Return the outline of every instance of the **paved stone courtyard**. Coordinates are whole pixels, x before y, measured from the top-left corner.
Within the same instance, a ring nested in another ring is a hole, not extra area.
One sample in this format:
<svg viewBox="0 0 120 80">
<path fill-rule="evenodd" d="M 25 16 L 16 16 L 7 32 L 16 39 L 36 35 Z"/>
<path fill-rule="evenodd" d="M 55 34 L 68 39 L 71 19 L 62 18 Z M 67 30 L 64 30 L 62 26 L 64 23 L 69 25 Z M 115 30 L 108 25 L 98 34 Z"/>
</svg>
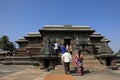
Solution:
<svg viewBox="0 0 120 80">
<path fill-rule="evenodd" d="M 40 70 L 39 67 L 35 67 L 28 65 L 30 66 L 26 65 L 4 65 L 0 64 L 0 80 L 120 80 L 120 69 L 118 70 L 110 70 L 106 72 L 97 72 L 85 73 L 85 75 L 83 76 L 79 76 L 74 73 L 75 74 L 66 75 L 63 73 L 52 73 L 55 71 L 45 72 L 44 70 Z"/>
</svg>

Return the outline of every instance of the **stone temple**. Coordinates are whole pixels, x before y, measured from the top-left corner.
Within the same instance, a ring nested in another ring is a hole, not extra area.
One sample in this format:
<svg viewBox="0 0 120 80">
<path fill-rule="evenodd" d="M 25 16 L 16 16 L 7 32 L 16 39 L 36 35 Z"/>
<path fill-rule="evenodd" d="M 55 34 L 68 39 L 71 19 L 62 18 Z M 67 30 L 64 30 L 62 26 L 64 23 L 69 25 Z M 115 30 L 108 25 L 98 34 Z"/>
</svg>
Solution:
<svg viewBox="0 0 120 80">
<path fill-rule="evenodd" d="M 91 29 L 91 27 L 87 26 L 83 26 L 65 25 L 46 25 L 41 29 L 40 29 L 36 32 L 31 32 L 16 41 L 17 44 L 18 42 L 19 47 L 17 51 L 16 57 L 25 57 L 26 52 L 29 51 L 30 53 L 29 57 L 28 58 L 33 59 L 33 60 L 38 62 L 41 69 L 49 68 L 50 69 L 54 69 L 59 65 L 61 64 L 61 52 L 59 49 L 59 55 L 56 54 L 54 50 L 53 45 L 56 42 L 58 42 L 60 48 L 62 45 L 63 44 L 68 44 L 72 45 L 73 51 L 73 52 L 72 56 L 74 57 L 78 50 L 81 50 L 84 55 L 84 66 L 86 69 L 93 70 L 97 70 L 105 68 L 107 66 L 112 66 L 113 64 L 112 62 L 114 61 L 115 55 L 114 55 L 112 50 L 108 44 L 111 41 L 104 36 L 96 32 L 95 30 Z M 26 59 L 28 57 L 24 58 L 22 59 Z"/>
</svg>

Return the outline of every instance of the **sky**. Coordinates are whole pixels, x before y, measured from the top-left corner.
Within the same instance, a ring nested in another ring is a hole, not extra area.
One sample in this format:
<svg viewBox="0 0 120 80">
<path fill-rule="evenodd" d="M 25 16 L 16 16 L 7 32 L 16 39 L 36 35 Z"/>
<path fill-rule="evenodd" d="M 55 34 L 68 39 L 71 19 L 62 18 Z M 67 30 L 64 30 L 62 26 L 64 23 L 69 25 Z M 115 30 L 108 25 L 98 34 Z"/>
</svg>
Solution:
<svg viewBox="0 0 120 80">
<path fill-rule="evenodd" d="M 118 52 L 118 50 L 120 50 L 120 9 L 120 0 L 0 0 L 0 37 L 4 36 L 2 35 L 6 35 L 8 36 L 10 41 L 14 42 L 18 40 L 20 38 L 27 35 L 30 32 L 36 32 L 44 27 L 44 25 L 60 25 L 69 24 L 79 26 L 89 26 L 98 33 L 99 33 L 107 38 L 111 41 L 109 44 L 109 45 L 114 52 Z"/>
</svg>

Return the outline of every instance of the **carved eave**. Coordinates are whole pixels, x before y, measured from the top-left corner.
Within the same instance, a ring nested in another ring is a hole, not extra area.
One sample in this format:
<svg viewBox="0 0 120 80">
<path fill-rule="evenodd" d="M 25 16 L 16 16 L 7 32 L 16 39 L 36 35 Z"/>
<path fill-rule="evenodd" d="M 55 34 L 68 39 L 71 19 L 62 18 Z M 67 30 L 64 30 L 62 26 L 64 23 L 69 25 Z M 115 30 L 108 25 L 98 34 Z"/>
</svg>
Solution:
<svg viewBox="0 0 120 80">
<path fill-rule="evenodd" d="M 50 25 L 52 26 L 48 26 L 42 27 L 44 28 L 38 31 L 90 31 L 94 32 L 96 30 L 92 30 L 89 26 L 66 26 L 68 27 L 64 26 L 56 26 L 52 25 L 54 26 Z"/>
<path fill-rule="evenodd" d="M 45 25 L 42 30 L 41 28 L 39 31 L 41 34 L 45 32 L 50 32 L 54 31 L 59 32 L 65 32 L 63 31 L 68 32 L 88 32 L 92 34 L 92 33 L 96 31 L 94 30 L 93 30 L 88 26 L 80 26 L 66 25 Z"/>
<path fill-rule="evenodd" d="M 24 39 L 33 38 L 38 38 L 42 37 L 40 33 L 41 32 L 30 32 L 30 34 L 29 32 L 27 36 L 23 36 L 26 38 Z"/>
<path fill-rule="evenodd" d="M 108 40 L 108 38 L 104 38 L 100 41 L 103 42 L 105 42 L 108 43 L 112 41 Z"/>
<path fill-rule="evenodd" d="M 90 34 L 90 38 L 101 38 L 101 39 L 105 37 L 100 34 L 95 32 L 95 34 L 94 32 L 91 36 Z"/>
<path fill-rule="evenodd" d="M 116 55 L 116 56 L 120 58 L 120 54 Z"/>
<path fill-rule="evenodd" d="M 21 38 L 17 41 L 14 42 L 19 43 L 24 43 L 22 42 L 26 43 L 29 41 L 27 40 L 23 37 L 24 38 Z"/>
<path fill-rule="evenodd" d="M 102 41 L 100 40 L 104 38 L 105 37 L 100 34 L 95 32 L 95 34 L 94 32 L 91 36 L 90 34 L 90 38 L 91 42 L 94 42 L 94 40 L 97 41 L 95 40 L 100 41 Z"/>
</svg>

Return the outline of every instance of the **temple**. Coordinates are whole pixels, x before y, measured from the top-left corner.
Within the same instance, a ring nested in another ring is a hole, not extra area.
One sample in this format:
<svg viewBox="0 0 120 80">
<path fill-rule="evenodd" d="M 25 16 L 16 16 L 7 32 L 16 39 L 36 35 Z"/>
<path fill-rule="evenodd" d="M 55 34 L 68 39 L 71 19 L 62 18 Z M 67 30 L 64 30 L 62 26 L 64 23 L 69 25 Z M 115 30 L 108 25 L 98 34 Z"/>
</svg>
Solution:
<svg viewBox="0 0 120 80">
<path fill-rule="evenodd" d="M 71 55 L 75 55 L 79 49 L 80 50 L 81 50 L 85 57 L 86 62 L 84 62 L 84 67 L 86 64 L 86 68 L 89 69 L 93 62 L 97 62 L 94 64 L 97 64 L 103 66 L 111 66 L 113 61 L 114 61 L 115 55 L 114 55 L 112 50 L 108 44 L 111 41 L 104 36 L 103 36 L 95 31 L 96 30 L 91 29 L 91 27 L 87 26 L 83 26 L 65 25 L 45 25 L 44 27 L 37 32 L 31 32 L 27 34 L 29 35 L 24 36 L 16 41 L 18 43 L 19 47 L 17 51 L 16 57 L 17 56 L 26 56 L 26 52 L 29 51 L 30 53 L 30 57 L 34 58 L 37 60 L 38 60 L 40 68 L 42 69 L 47 68 L 51 69 L 55 69 L 56 66 L 60 64 L 61 64 L 61 58 L 60 56 L 61 52 L 59 49 L 59 55 L 56 54 L 54 50 L 53 45 L 56 42 L 58 42 L 60 48 L 64 43 L 64 45 L 68 44 L 72 46 L 73 50 L 73 54 Z M 89 62 L 90 64 L 88 65 L 87 63 Z M 91 70 L 95 70 L 95 67 L 94 69 Z"/>
</svg>

